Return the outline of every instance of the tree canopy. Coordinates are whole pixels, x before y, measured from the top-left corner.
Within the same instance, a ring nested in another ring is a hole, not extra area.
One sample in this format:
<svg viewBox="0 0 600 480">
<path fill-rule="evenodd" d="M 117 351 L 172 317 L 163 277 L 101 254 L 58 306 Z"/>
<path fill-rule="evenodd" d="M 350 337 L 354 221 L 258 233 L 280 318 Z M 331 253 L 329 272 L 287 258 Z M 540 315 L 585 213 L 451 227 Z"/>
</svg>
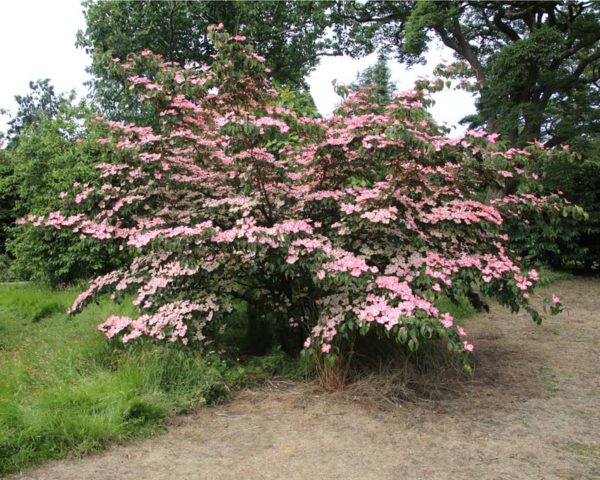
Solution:
<svg viewBox="0 0 600 480">
<path fill-rule="evenodd" d="M 212 62 L 215 51 L 206 34 L 208 25 L 222 23 L 228 33 L 250 37 L 257 54 L 268 58 L 267 62 L 272 78 L 277 84 L 301 90 L 306 89 L 305 77 L 317 64 L 320 56 L 332 54 L 331 42 L 326 38 L 327 18 L 326 14 L 328 2 L 254 1 L 211 2 L 203 1 L 149 1 L 125 2 L 110 0 L 97 2 L 88 0 L 83 3 L 87 29 L 78 33 L 77 45 L 93 57 L 89 71 L 94 75 L 93 86 L 97 100 L 105 112 L 112 114 L 138 108 L 139 104 L 128 93 L 125 80 L 114 67 L 113 58 L 126 58 L 129 54 L 148 49 L 164 58 L 184 65 L 190 63 L 202 64 Z"/>
<path fill-rule="evenodd" d="M 520 145 L 540 137 L 551 147 L 578 137 L 589 138 L 599 133 L 600 125 L 598 110 L 600 70 L 600 6 L 597 2 L 555 1 L 528 2 L 524 1 L 465 1 L 431 2 L 418 0 L 410 2 L 338 2 L 331 15 L 341 50 L 357 57 L 378 48 L 393 51 L 400 61 L 409 65 L 423 61 L 433 38 L 437 39 L 452 50 L 458 59 L 465 62 L 469 69 L 453 69 L 452 75 L 472 75 L 475 80 L 473 87 L 480 95 L 477 115 L 469 119 L 473 124 L 501 132 L 513 144 Z"/>
<path fill-rule="evenodd" d="M 54 117 L 60 110 L 62 106 L 72 100 L 72 96 L 67 96 L 62 93 L 56 94 L 49 79 L 41 79 L 29 82 L 30 91 L 25 95 L 16 95 L 15 100 L 18 106 L 16 114 L 9 120 L 8 124 L 9 128 L 7 134 L 9 141 L 9 146 L 14 144 L 16 139 L 28 126 L 38 124 L 44 119 Z"/>
</svg>

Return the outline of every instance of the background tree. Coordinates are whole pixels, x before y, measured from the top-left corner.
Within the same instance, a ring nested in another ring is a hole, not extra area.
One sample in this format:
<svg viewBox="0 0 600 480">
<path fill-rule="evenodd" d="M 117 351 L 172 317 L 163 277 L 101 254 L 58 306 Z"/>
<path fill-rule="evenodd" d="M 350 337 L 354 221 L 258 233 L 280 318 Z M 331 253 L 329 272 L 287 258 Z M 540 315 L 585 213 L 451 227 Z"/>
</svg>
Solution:
<svg viewBox="0 0 600 480">
<path fill-rule="evenodd" d="M 30 92 L 24 96 L 16 95 L 15 100 L 17 104 L 17 111 L 11 120 L 8 121 L 9 128 L 7 133 L 8 143 L 8 147 L 14 145 L 20 133 L 29 126 L 39 124 L 43 119 L 54 117 L 59 111 L 62 105 L 66 102 L 72 101 L 74 93 L 72 93 L 68 96 L 62 93 L 56 95 L 54 88 L 51 84 L 49 79 L 41 79 L 29 82 Z"/>
<path fill-rule="evenodd" d="M 469 119 L 473 125 L 486 126 L 491 130 L 498 131 L 513 144 L 521 146 L 536 138 L 543 138 L 550 147 L 581 136 L 588 138 L 598 133 L 600 123 L 598 115 L 598 91 L 600 76 L 600 22 L 599 17 L 600 5 L 596 2 L 555 1 L 529 2 L 487 1 L 482 2 L 466 1 L 432 2 L 418 0 L 411 2 L 339 2 L 332 13 L 332 19 L 341 48 L 348 54 L 359 57 L 377 48 L 394 50 L 399 61 L 409 65 L 422 62 L 434 37 L 454 52 L 457 58 L 467 63 L 471 75 L 476 79 L 475 88 L 479 95 L 477 115 Z"/>
<path fill-rule="evenodd" d="M 93 115 L 85 106 L 71 106 L 60 110 L 53 118 L 44 118 L 34 129 L 31 125 L 21 133 L 18 143 L 10 152 L 10 175 L 4 177 L 4 188 L 13 195 L 14 205 L 11 212 L 13 216 L 7 228 L 6 250 L 12 259 L 8 273 L 9 277 L 36 281 L 56 286 L 72 283 L 119 267 L 127 253 L 108 243 L 101 243 L 92 239 L 84 239 L 76 232 L 70 232 L 53 229 L 42 231 L 29 225 L 15 225 L 15 219 L 31 214 L 44 214 L 62 206 L 64 195 L 76 185 L 96 185 L 102 180 L 95 164 L 103 161 L 100 146 L 95 142 L 104 130 L 89 120 L 84 127 L 85 119 Z"/>
<path fill-rule="evenodd" d="M 5 245 L 6 241 L 6 233 L 5 228 L 16 219 L 13 212 L 14 208 L 14 203 L 16 195 L 13 188 L 6 188 L 9 186 L 4 184 L 6 178 L 8 178 L 12 173 L 12 166 L 9 162 L 9 157 L 6 150 L 2 149 L 0 152 L 0 257 L 6 253 Z M 2 268 L 2 264 L 0 264 L 0 271 Z"/>
<path fill-rule="evenodd" d="M 394 82 L 391 81 L 391 71 L 387 64 L 387 60 L 384 54 L 380 52 L 376 63 L 358 74 L 356 79 L 351 86 L 351 89 L 357 89 L 367 87 L 371 87 L 372 93 L 374 97 L 374 101 L 380 105 L 384 105 L 390 102 L 395 90 Z"/>
<path fill-rule="evenodd" d="M 257 53 L 268 58 L 267 63 L 276 85 L 307 91 L 306 76 L 317 64 L 319 57 L 334 53 L 326 36 L 328 2 L 260 1 L 213 2 L 209 1 L 145 1 L 131 2 L 87 0 L 83 3 L 87 29 L 78 33 L 77 45 L 93 57 L 89 70 L 94 76 L 92 83 L 96 100 L 105 112 L 112 116 L 138 110 L 141 105 L 128 93 L 124 76 L 114 66 L 113 57 L 125 58 L 129 54 L 148 49 L 163 56 L 165 60 L 184 63 L 195 62 L 200 64 L 211 63 L 214 50 L 206 35 L 208 25 L 223 23 L 225 29 L 232 34 L 246 35 L 251 39 Z"/>
<path fill-rule="evenodd" d="M 0 254 L 6 255 L 7 228 L 21 215 L 17 207 L 19 194 L 18 189 L 18 184 L 15 180 L 14 173 L 14 151 L 18 144 L 20 136 L 26 129 L 36 129 L 44 119 L 52 118 L 67 104 L 72 100 L 72 94 L 68 97 L 61 93 L 57 95 L 48 78 L 29 82 L 30 92 L 24 95 L 16 95 L 17 111 L 8 122 L 8 132 L 0 134 L 0 147 L 6 138 L 8 144 L 0 152 Z M 3 257 L 1 268 L 5 267 L 8 261 Z M 4 110 L 0 110 L 1 114 L 9 114 Z"/>
<path fill-rule="evenodd" d="M 61 192 L 71 189 L 74 182 L 93 184 L 100 176 L 94 165 L 101 159 L 95 139 L 100 135 L 97 125 L 89 122 L 85 126 L 85 120 L 96 115 L 84 104 L 75 105 L 73 94 L 56 93 L 48 79 L 30 82 L 31 91 L 25 95 L 15 97 L 18 105 L 17 114 L 9 121 L 8 146 L 0 151 L 0 256 L 0 275 L 10 279 L 37 280 L 54 286 L 72 282 L 114 268 L 124 256 L 115 247 L 81 239 L 72 232 L 53 230 L 41 231 L 26 225 L 14 225 L 17 219 L 32 213 L 46 213 L 62 205 Z"/>
</svg>

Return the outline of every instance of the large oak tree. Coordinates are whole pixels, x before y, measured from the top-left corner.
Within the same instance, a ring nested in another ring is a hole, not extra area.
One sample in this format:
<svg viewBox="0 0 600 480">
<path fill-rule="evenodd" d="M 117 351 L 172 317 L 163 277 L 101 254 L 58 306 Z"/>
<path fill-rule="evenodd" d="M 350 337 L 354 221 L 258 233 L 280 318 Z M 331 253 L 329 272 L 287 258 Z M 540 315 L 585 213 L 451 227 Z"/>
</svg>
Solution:
<svg viewBox="0 0 600 480">
<path fill-rule="evenodd" d="M 453 51 L 456 57 L 466 63 L 475 81 L 475 88 L 479 93 L 478 114 L 470 119 L 473 124 L 482 125 L 501 132 L 512 142 L 519 145 L 536 138 L 543 138 L 549 146 L 574 140 L 584 141 L 599 133 L 600 37 L 599 3 L 582 1 L 459 1 L 435 2 L 418 0 L 409 2 L 338 2 L 331 16 L 341 48 L 350 55 L 359 56 L 381 48 L 393 51 L 401 62 L 411 64 L 422 62 L 433 39 L 437 39 Z"/>
</svg>

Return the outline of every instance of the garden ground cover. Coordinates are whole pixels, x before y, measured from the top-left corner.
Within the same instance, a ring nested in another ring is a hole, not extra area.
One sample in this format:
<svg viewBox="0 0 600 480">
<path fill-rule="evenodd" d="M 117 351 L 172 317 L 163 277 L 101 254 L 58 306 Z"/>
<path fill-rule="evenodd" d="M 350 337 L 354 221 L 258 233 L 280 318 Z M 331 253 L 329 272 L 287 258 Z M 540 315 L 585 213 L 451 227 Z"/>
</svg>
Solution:
<svg viewBox="0 0 600 480">
<path fill-rule="evenodd" d="M 538 327 L 525 314 L 513 315 L 493 304 L 491 313 L 476 316 L 467 321 L 477 352 L 473 379 L 451 379 L 433 395 L 410 402 L 391 403 L 357 388 L 333 394 L 322 392 L 313 384 L 297 384 L 290 382 L 268 382 L 261 388 L 243 390 L 231 404 L 212 408 L 201 408 L 189 415 L 174 417 L 166 434 L 84 458 L 52 462 L 14 477 L 20 479 L 164 479 L 294 479 L 317 478 L 340 479 L 463 479 L 597 479 L 600 472 L 600 279 L 579 278 L 554 284 L 551 291 L 562 294 L 568 309 L 557 317 L 549 318 Z"/>
</svg>

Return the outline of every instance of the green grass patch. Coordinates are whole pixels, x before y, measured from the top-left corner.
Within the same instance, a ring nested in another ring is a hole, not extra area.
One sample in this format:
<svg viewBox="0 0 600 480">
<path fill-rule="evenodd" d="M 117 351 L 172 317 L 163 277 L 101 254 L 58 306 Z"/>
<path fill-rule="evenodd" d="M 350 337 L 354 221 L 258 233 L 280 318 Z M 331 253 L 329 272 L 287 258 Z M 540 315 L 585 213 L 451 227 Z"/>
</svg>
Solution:
<svg viewBox="0 0 600 480">
<path fill-rule="evenodd" d="M 132 306 L 104 302 L 89 307 L 76 317 L 69 317 L 64 313 L 76 295 L 76 290 L 52 291 L 38 286 L 26 285 L 0 285 L 0 363 L 2 371 L 0 378 L 0 474 L 11 473 L 46 460 L 61 458 L 68 454 L 82 455 L 102 448 L 110 443 L 163 430 L 165 417 L 189 410 L 200 402 L 206 404 L 218 404 L 229 399 L 233 389 L 277 375 L 300 378 L 310 370 L 305 360 L 293 360 L 281 353 L 250 359 L 242 363 L 213 356 L 206 357 L 193 350 L 174 346 L 165 347 L 150 343 L 127 346 L 115 342 L 110 344 L 95 326 L 111 314 L 133 314 Z"/>
<path fill-rule="evenodd" d="M 577 456 L 586 457 L 590 459 L 597 459 L 600 454 L 600 446 L 586 443 L 576 442 L 570 442 L 566 444 L 566 450 L 577 455 Z"/>
<path fill-rule="evenodd" d="M 566 280 L 570 280 L 574 278 L 573 274 L 568 272 L 556 271 L 544 268 L 539 270 L 540 278 L 540 284 L 543 286 L 547 286 L 553 283 Z"/>
<path fill-rule="evenodd" d="M 436 301 L 436 306 L 440 311 L 450 313 L 458 323 L 462 321 L 476 313 L 476 309 L 471 304 L 466 297 L 458 297 L 455 303 L 450 298 L 443 296 Z"/>
</svg>

